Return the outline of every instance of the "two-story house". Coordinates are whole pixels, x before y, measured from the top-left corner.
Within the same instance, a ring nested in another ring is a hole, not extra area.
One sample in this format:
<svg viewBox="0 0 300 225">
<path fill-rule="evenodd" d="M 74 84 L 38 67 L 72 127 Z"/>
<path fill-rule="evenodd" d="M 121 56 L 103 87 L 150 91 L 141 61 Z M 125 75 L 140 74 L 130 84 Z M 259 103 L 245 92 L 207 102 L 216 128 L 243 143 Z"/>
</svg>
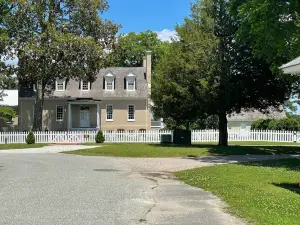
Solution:
<svg viewBox="0 0 300 225">
<path fill-rule="evenodd" d="M 151 91 L 151 52 L 147 51 L 144 60 L 143 67 L 118 67 L 101 69 L 93 83 L 87 81 L 63 80 L 56 80 L 53 92 L 45 97 L 43 112 L 43 129 L 51 131 L 81 130 L 98 129 L 109 131 L 126 130 L 149 130 L 152 128 L 160 128 L 161 124 L 155 121 L 151 121 L 150 102 L 149 95 Z M 19 127 L 20 131 L 32 129 L 34 111 L 35 93 L 34 86 L 30 89 L 20 88 L 19 105 L 19 116 L 20 114 Z M 151 126 L 151 123 L 157 126 Z"/>
</svg>

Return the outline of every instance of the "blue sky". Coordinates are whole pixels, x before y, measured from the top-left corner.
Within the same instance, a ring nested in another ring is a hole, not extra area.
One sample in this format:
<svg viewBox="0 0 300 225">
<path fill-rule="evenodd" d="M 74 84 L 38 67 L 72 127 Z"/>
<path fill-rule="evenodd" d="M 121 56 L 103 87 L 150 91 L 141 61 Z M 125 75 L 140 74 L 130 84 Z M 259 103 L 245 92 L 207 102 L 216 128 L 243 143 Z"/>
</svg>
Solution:
<svg viewBox="0 0 300 225">
<path fill-rule="evenodd" d="M 174 35 L 174 26 L 183 22 L 185 16 L 189 16 L 190 12 L 190 3 L 195 0 L 108 0 L 110 7 L 108 11 L 103 15 L 114 22 L 122 25 L 124 27 L 119 31 L 122 33 L 127 33 L 132 31 L 139 32 L 149 30 L 159 32 L 160 37 L 164 40 L 165 36 Z"/>
</svg>

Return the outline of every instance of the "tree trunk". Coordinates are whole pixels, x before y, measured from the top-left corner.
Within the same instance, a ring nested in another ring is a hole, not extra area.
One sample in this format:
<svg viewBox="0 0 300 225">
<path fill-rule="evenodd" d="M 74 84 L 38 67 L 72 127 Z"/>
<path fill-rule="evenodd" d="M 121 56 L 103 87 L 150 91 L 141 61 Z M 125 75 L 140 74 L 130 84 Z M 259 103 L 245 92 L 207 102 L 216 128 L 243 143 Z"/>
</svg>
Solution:
<svg viewBox="0 0 300 225">
<path fill-rule="evenodd" d="M 219 113 L 219 141 L 218 145 L 221 146 L 228 146 L 228 136 L 227 125 L 227 121 L 226 112 L 223 112 Z"/>
<path fill-rule="evenodd" d="M 186 123 L 186 130 L 189 130 L 190 128 L 190 122 L 188 120 Z"/>
<path fill-rule="evenodd" d="M 43 85 L 38 82 L 37 81 L 36 88 L 36 96 L 34 108 L 34 117 L 32 130 L 35 131 L 42 131 L 42 122 L 44 98 L 44 93 L 45 87 L 44 89 Z"/>
</svg>

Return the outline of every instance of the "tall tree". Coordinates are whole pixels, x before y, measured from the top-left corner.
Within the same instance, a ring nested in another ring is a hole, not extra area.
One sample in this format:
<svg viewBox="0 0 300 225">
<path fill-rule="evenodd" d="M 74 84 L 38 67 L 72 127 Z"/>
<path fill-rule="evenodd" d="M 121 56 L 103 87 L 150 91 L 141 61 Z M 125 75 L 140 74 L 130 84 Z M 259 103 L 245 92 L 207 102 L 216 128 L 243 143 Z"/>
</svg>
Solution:
<svg viewBox="0 0 300 225">
<path fill-rule="evenodd" d="M 207 115 L 217 115 L 219 122 L 219 145 L 228 146 L 227 121 L 227 115 L 233 112 L 239 112 L 243 109 L 250 109 L 255 108 L 262 111 L 267 110 L 269 106 L 278 106 L 284 102 L 290 95 L 295 85 L 300 80 L 295 76 L 282 76 L 272 72 L 270 69 L 270 64 L 263 59 L 254 56 L 252 47 L 246 40 L 236 39 L 235 36 L 239 26 L 239 20 L 236 20 L 230 13 L 230 5 L 228 1 L 224 0 L 198 0 L 191 7 L 191 19 L 186 19 L 184 24 L 176 29 L 180 40 L 176 44 L 180 46 L 190 46 L 190 48 L 178 47 L 182 58 L 186 57 L 185 64 L 178 63 L 174 63 L 171 71 L 165 65 L 161 65 L 163 74 L 174 73 L 168 83 L 174 82 L 178 86 L 177 89 L 185 87 L 185 96 L 191 96 L 190 100 L 194 100 L 194 104 L 197 109 L 198 114 L 188 105 L 184 107 L 186 101 L 179 95 L 175 95 L 171 96 L 166 90 L 165 85 L 155 89 L 156 95 L 161 96 L 155 100 L 155 104 L 160 103 L 167 96 L 173 98 L 166 98 L 170 104 L 177 101 L 183 111 L 178 113 L 174 112 L 173 120 L 177 120 L 180 114 L 186 113 L 188 109 L 192 110 L 189 115 L 197 115 L 200 117 Z M 188 90 L 188 85 L 194 85 L 194 88 L 198 86 L 196 95 Z M 196 80 L 188 84 L 183 81 L 191 80 L 192 74 Z M 190 71 L 190 75 L 186 76 L 187 72 L 180 74 L 182 69 Z M 180 82 L 172 77 L 181 76 Z M 166 82 L 158 80 L 159 84 Z M 170 56 L 168 60 L 174 60 Z"/>
<path fill-rule="evenodd" d="M 153 67 L 154 67 L 163 53 L 169 42 L 163 42 L 160 40 L 155 32 L 148 30 L 148 31 L 137 33 L 131 32 L 127 34 L 121 34 L 119 35 L 115 44 L 114 49 L 109 55 L 110 63 L 112 66 L 123 67 L 138 67 L 143 65 L 143 59 L 145 52 L 149 50 L 152 51 L 152 63 Z"/>
<path fill-rule="evenodd" d="M 236 36 L 239 39 L 247 40 L 253 49 L 253 52 L 257 57 L 262 58 L 272 65 L 273 70 L 275 70 L 284 63 L 300 55 L 300 16 L 299 18 L 300 10 L 300 4 L 299 0 L 286 0 L 282 1 L 266 0 L 231 0 L 231 10 L 232 14 L 240 22 Z"/>
<path fill-rule="evenodd" d="M 8 0 L 3 1 L 9 5 L 9 15 L 1 21 L 0 27 L 4 29 L 10 38 L 9 49 L 15 53 L 20 61 L 15 71 L 21 84 L 35 83 L 36 87 L 35 111 L 34 115 L 33 130 L 42 130 L 42 115 L 45 93 L 48 86 L 53 84 L 56 79 L 84 79 L 92 81 L 95 77 L 98 70 L 104 66 L 104 49 L 110 49 L 114 40 L 115 35 L 118 30 L 118 25 L 113 24 L 111 21 L 101 19 L 100 15 L 108 9 L 108 4 L 106 0 L 42 0 Z"/>
</svg>

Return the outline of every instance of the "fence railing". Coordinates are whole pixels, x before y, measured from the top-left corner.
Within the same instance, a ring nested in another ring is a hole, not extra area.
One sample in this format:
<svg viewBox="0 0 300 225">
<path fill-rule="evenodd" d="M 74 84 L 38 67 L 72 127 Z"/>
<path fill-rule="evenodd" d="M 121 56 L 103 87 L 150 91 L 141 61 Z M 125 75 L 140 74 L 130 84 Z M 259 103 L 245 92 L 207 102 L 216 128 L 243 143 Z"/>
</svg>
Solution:
<svg viewBox="0 0 300 225">
<path fill-rule="evenodd" d="M 300 141 L 300 132 L 284 131 L 259 131 L 255 130 L 247 131 L 242 130 L 236 131 L 228 131 L 228 141 L 258 141 L 281 142 L 296 142 Z M 52 131 L 46 132 L 34 132 L 36 141 L 36 143 L 84 143 L 95 142 L 95 137 L 98 131 Z M 131 132 L 130 131 L 120 132 L 115 131 L 109 132 L 104 131 L 105 141 L 107 143 L 159 143 L 162 134 L 172 134 L 172 131 L 168 130 L 160 130 L 158 131 L 155 130 L 142 132 L 137 131 Z M 192 130 L 192 142 L 218 142 L 219 130 Z M 24 143 L 29 132 L 0 132 L 0 144 L 9 143 Z"/>
</svg>

